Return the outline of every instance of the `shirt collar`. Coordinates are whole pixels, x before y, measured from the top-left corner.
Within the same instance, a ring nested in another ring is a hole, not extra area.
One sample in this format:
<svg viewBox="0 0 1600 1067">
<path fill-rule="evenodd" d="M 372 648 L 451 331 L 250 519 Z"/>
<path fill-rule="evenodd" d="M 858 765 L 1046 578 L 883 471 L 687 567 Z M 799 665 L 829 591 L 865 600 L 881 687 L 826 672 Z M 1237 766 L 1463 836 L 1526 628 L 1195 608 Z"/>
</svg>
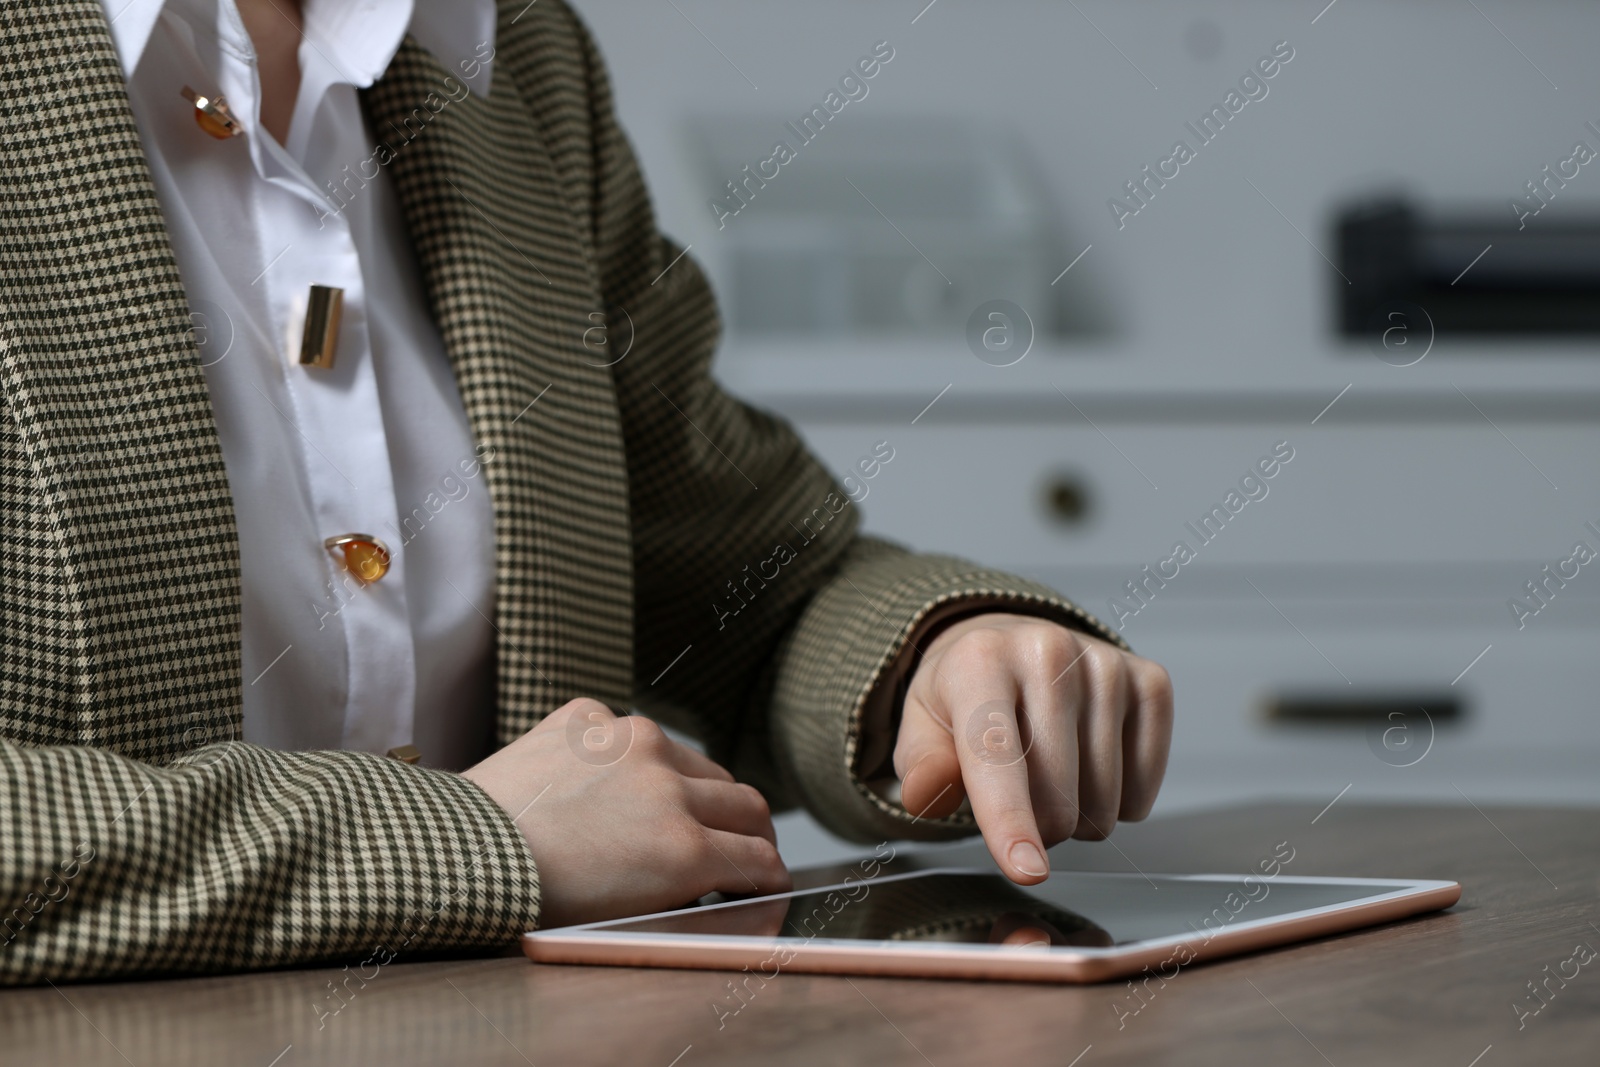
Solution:
<svg viewBox="0 0 1600 1067">
<path fill-rule="evenodd" d="M 372 37 L 352 36 L 364 29 L 362 19 L 385 7 L 409 9 L 407 31 L 477 95 L 488 96 L 496 27 L 495 0 L 390 0 L 386 3 L 352 5 L 346 0 L 321 3 L 306 0 L 306 32 L 320 45 L 319 36 L 331 36 L 338 54 L 328 57 L 349 75 L 358 88 L 364 88 L 380 77 L 398 51 L 402 34 L 374 48 Z M 233 8 L 232 0 L 101 0 L 125 77 L 131 81 L 166 5 L 171 3 L 211 12 L 211 17 L 222 18 L 221 4 Z M 235 10 L 226 14 L 237 22 Z"/>
</svg>

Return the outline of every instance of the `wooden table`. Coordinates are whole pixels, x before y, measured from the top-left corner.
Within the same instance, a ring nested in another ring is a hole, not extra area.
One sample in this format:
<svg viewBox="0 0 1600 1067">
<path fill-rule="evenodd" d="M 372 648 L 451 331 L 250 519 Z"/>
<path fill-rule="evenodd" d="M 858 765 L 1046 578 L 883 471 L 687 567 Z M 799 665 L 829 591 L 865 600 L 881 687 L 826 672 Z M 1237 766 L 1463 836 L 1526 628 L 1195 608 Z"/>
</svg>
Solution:
<svg viewBox="0 0 1600 1067">
<path fill-rule="evenodd" d="M 519 956 L 387 965 L 337 1014 L 318 1019 L 334 968 L 144 983 L 61 986 L 0 993 L 0 1062 L 24 1064 L 225 1064 L 288 1067 L 311 1063 L 392 1067 L 414 1064 L 614 1064 L 679 1067 L 709 1064 L 1106 1065 L 1110 1064 L 1335 1065 L 1421 1064 L 1460 1067 L 1600 1063 L 1600 958 L 1536 1002 L 1527 986 L 1561 970 L 1579 943 L 1600 951 L 1600 811 L 1509 808 L 1363 806 L 1345 798 L 1319 814 L 1319 805 L 1263 803 L 1119 828 L 1112 843 L 1068 845 L 1052 853 L 1057 868 L 1160 872 L 1245 870 L 1286 840 L 1296 852 L 1287 874 L 1449 878 L 1464 883 L 1464 900 L 1450 912 L 1278 951 L 1183 969 L 1132 1016 L 1115 1010 L 1132 997 L 1126 984 L 1081 987 L 780 975 L 719 1028 L 713 1005 L 727 993 L 728 974 L 709 972 L 532 966 Z M 942 849 L 920 865 L 968 857 Z M 831 880 L 825 870 L 804 873 L 804 885 Z"/>
</svg>

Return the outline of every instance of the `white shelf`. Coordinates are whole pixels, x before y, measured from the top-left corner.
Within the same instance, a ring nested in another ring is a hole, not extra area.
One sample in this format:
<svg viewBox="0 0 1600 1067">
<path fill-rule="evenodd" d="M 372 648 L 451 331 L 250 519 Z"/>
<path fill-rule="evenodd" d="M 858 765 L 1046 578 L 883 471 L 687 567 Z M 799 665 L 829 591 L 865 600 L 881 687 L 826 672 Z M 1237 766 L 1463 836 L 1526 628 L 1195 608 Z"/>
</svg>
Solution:
<svg viewBox="0 0 1600 1067">
<path fill-rule="evenodd" d="M 958 338 L 815 339 L 759 340 L 734 337 L 724 341 L 716 363 L 716 375 L 732 392 L 754 402 L 784 409 L 786 401 L 805 401 L 810 409 L 832 399 L 843 405 L 905 400 L 926 403 L 948 384 L 952 387 L 939 404 L 953 407 L 979 400 L 1046 401 L 1071 416 L 1071 406 L 1056 393 L 1058 388 L 1078 403 L 1102 403 L 1110 393 L 1122 400 L 1183 397 L 1197 404 L 1275 403 L 1288 396 L 1313 404 L 1306 421 L 1348 384 L 1353 388 L 1340 402 L 1348 409 L 1371 404 L 1374 397 L 1447 398 L 1467 419 L 1482 419 L 1456 392 L 1458 388 L 1480 405 L 1516 395 L 1570 403 L 1575 392 L 1600 401 L 1600 345 L 1570 341 L 1504 343 L 1439 341 L 1424 361 L 1408 369 L 1385 365 L 1359 344 L 1305 343 L 1293 357 L 1244 350 L 1232 353 L 1212 351 L 1183 362 L 1148 346 L 1106 343 L 1065 344 L 1041 342 L 1018 364 L 1000 369 L 980 362 Z M 1600 402 L 1590 405 L 1591 418 L 1600 418 Z"/>
</svg>

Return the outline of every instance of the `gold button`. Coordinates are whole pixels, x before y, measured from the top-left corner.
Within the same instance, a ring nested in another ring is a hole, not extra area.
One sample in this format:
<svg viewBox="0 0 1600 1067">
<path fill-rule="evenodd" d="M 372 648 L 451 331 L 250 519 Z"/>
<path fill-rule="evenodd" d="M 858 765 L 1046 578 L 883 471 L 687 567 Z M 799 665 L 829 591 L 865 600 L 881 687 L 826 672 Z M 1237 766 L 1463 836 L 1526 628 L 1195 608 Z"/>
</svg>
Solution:
<svg viewBox="0 0 1600 1067">
<path fill-rule="evenodd" d="M 389 749 L 386 756 L 408 764 L 417 764 L 422 756 L 419 748 L 412 744 L 408 744 Z"/>
<path fill-rule="evenodd" d="M 386 574 L 390 565 L 390 554 L 386 544 L 369 534 L 352 533 L 326 539 L 324 543 L 328 551 L 341 551 L 347 570 L 366 583 L 376 582 Z"/>
<path fill-rule="evenodd" d="M 209 97 L 198 94 L 186 84 L 180 91 L 181 95 L 195 106 L 194 115 L 197 125 L 212 137 L 223 140 L 242 134 L 243 130 L 231 112 L 223 96 Z"/>
<path fill-rule="evenodd" d="M 309 290 L 299 360 L 301 365 L 327 369 L 333 366 L 337 348 L 342 312 L 342 288 L 313 284 Z"/>
</svg>

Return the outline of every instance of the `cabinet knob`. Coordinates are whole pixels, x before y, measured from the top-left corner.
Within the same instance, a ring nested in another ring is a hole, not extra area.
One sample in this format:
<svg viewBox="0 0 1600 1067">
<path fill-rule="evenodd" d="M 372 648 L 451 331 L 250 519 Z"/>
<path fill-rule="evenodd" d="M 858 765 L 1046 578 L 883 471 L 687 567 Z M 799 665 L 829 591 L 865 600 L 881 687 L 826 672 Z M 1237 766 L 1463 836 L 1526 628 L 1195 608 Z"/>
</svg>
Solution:
<svg viewBox="0 0 1600 1067">
<path fill-rule="evenodd" d="M 1050 476 L 1044 486 L 1043 499 L 1046 512 L 1052 520 L 1062 525 L 1071 526 L 1081 525 L 1087 520 L 1090 510 L 1091 496 L 1087 484 L 1080 475 L 1069 473 L 1060 473 Z"/>
</svg>

